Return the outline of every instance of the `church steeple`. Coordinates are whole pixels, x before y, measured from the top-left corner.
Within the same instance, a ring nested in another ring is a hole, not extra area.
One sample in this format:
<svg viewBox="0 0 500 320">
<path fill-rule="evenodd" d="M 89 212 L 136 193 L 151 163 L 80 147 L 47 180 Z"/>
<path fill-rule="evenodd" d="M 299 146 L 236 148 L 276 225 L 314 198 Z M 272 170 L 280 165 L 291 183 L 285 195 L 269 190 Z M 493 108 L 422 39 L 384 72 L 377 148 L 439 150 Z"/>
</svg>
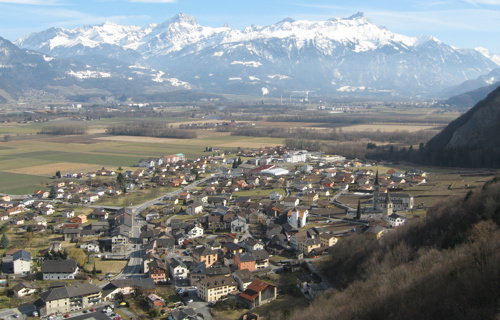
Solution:
<svg viewBox="0 0 500 320">
<path fill-rule="evenodd" d="M 387 217 L 393 213 L 393 203 L 390 197 L 389 191 L 387 191 L 386 195 L 385 204 L 385 208 L 384 212 Z"/>
<path fill-rule="evenodd" d="M 379 179 L 379 175 L 378 168 L 377 168 L 374 184 L 373 189 L 375 198 L 377 196 L 380 191 Z"/>
<path fill-rule="evenodd" d="M 357 210 L 356 215 L 356 219 L 359 220 L 361 219 L 361 211 L 360 200 L 358 200 Z"/>
</svg>

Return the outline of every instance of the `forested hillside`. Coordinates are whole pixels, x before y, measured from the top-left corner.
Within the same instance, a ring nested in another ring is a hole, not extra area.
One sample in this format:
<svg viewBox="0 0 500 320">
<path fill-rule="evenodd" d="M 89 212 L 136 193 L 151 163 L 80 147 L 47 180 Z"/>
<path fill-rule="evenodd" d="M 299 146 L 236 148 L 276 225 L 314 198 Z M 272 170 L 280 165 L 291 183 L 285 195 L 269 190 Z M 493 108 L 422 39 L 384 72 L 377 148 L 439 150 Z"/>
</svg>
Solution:
<svg viewBox="0 0 500 320">
<path fill-rule="evenodd" d="M 290 319 L 296 320 L 312 318 L 319 319 L 486 319 L 498 319 L 500 313 L 500 179 L 495 178 L 479 189 L 469 192 L 465 198 L 451 198 L 429 210 L 427 218 L 411 220 L 406 226 L 395 229 L 378 241 L 363 235 L 354 235 L 343 239 L 335 246 L 323 268 L 335 288 L 315 301 L 306 309 L 294 311 Z"/>
<path fill-rule="evenodd" d="M 498 124 L 500 120 L 500 88 L 497 88 L 470 110 L 449 124 L 444 130 L 429 141 L 425 147 L 425 151 L 424 162 L 432 165 L 449 166 L 476 167 L 500 167 L 500 141 L 499 128 Z"/>
</svg>

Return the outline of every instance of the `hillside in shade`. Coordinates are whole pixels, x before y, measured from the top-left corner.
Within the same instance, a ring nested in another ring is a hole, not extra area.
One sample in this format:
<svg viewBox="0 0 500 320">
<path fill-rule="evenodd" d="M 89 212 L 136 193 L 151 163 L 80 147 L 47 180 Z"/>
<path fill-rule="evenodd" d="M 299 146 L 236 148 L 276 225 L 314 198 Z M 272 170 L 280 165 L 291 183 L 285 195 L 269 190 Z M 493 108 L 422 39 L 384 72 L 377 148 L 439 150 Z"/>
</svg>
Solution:
<svg viewBox="0 0 500 320">
<path fill-rule="evenodd" d="M 500 179 L 494 178 L 482 187 L 471 191 L 463 198 L 452 198 L 431 208 L 425 218 L 417 218 L 388 233 L 379 241 L 361 234 L 354 234 L 342 239 L 331 249 L 329 260 L 322 265 L 323 271 L 335 288 L 313 301 L 307 308 L 297 308 L 287 317 L 288 312 L 278 310 L 272 315 L 274 320 L 299 320 L 311 318 L 318 320 L 370 319 L 375 320 L 397 319 L 412 320 L 429 319 L 492 320 L 500 317 L 500 196 Z"/>
<path fill-rule="evenodd" d="M 433 138 L 426 145 L 423 159 L 427 164 L 446 166 L 471 167 L 500 167 L 500 88 L 497 88 L 483 100 L 476 104 L 473 108 L 452 122 L 441 132 Z"/>
</svg>

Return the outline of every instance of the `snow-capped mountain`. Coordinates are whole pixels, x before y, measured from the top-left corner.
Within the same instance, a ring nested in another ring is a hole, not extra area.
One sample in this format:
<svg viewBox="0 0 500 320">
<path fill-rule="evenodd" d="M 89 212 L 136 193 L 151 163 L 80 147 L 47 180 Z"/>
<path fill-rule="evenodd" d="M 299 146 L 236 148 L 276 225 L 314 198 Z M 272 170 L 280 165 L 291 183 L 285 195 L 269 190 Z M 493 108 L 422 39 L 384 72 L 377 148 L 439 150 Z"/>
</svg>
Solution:
<svg viewBox="0 0 500 320">
<path fill-rule="evenodd" d="M 260 94 L 263 87 L 276 94 L 300 90 L 325 95 L 366 94 L 412 95 L 425 94 L 429 95 L 489 72 L 498 66 L 499 61 L 485 50 L 458 49 L 443 43 L 431 36 L 412 37 L 396 34 L 374 24 L 360 13 L 348 18 L 313 21 L 285 19 L 271 26 L 250 26 L 242 30 L 226 27 L 213 28 L 199 25 L 194 17 L 180 14 L 160 24 L 151 24 L 145 27 L 123 26 L 112 23 L 70 29 L 52 28 L 42 32 L 31 34 L 16 41 L 17 46 L 61 58 L 71 58 L 95 65 L 119 65 L 124 62 L 147 68 L 153 68 L 196 87 L 215 92 L 236 92 Z"/>
<path fill-rule="evenodd" d="M 183 89 L 192 89 L 191 85 L 172 77 L 161 71 L 123 63 L 104 66 L 93 66 L 78 60 L 70 60 L 51 57 L 41 53 L 21 49 L 9 41 L 0 37 L 0 102 L 14 101 L 35 91 L 40 94 L 60 96 L 81 95 L 118 96 L 129 94 L 139 94 L 159 92 L 163 93 L 174 90 Z"/>
</svg>

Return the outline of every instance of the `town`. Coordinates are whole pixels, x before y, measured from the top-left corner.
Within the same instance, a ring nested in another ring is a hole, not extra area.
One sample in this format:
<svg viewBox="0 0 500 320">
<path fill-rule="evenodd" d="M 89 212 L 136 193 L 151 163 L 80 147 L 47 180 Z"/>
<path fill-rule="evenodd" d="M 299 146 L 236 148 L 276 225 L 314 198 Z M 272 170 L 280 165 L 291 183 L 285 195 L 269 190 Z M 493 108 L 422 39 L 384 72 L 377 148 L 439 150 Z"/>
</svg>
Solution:
<svg viewBox="0 0 500 320">
<path fill-rule="evenodd" d="M 292 150 L 282 146 L 254 149 L 239 149 L 233 153 L 223 152 L 213 147 L 206 147 L 204 156 L 189 160 L 181 153 L 140 160 L 132 170 L 102 168 L 96 172 L 56 172 L 52 183 L 28 195 L 16 198 L 6 195 L 1 198 L 0 218 L 3 234 L 0 246 L 6 249 L 2 261 L 2 281 L 6 294 L 21 303 L 17 308 L 0 310 L 0 318 L 45 317 L 49 319 L 78 318 L 94 312 L 96 319 L 126 319 L 163 316 L 169 319 L 210 319 L 220 312 L 238 309 L 248 320 L 259 316 L 252 311 L 283 296 L 299 294 L 300 299 L 312 299 L 331 286 L 315 265 L 344 236 L 358 234 L 380 239 L 409 219 L 418 219 L 412 188 L 427 182 L 427 172 L 417 169 L 410 169 L 404 172 L 380 164 L 304 150 Z M 102 199 L 126 197 L 139 190 L 166 188 L 170 191 L 134 204 L 119 206 L 101 204 Z M 43 238 L 42 247 L 36 250 L 27 250 L 34 237 Z M 102 264 L 104 260 L 124 267 L 111 273 Z M 15 242 L 7 235 L 14 235 L 19 239 Z"/>
</svg>

